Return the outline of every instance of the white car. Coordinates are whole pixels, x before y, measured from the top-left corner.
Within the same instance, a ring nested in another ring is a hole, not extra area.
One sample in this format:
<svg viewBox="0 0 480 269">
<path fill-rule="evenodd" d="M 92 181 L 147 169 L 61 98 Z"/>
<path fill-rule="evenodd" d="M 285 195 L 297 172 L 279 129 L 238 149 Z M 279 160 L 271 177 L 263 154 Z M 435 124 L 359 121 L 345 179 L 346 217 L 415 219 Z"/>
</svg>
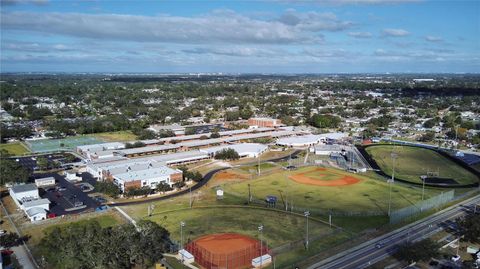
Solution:
<svg viewBox="0 0 480 269">
<path fill-rule="evenodd" d="M 0 230 L 0 236 L 6 234 L 6 231 L 4 230 Z"/>
<path fill-rule="evenodd" d="M 452 256 L 451 260 L 454 262 L 455 262 L 459 261 L 461 257 L 459 255 L 456 255 Z"/>
</svg>

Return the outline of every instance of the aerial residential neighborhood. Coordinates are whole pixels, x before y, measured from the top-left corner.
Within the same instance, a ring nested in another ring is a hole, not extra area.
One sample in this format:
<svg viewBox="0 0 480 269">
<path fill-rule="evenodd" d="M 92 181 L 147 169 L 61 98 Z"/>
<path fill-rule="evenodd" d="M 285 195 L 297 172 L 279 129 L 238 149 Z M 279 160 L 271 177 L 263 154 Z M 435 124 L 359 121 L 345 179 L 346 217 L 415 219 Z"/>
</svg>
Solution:
<svg viewBox="0 0 480 269">
<path fill-rule="evenodd" d="M 94 1 L 0 0 L 0 268 L 49 269 L 154 269 L 244 269 L 248 268 L 317 269 L 480 269 L 480 26 L 480 1 L 341 0 L 277 1 Z"/>
</svg>

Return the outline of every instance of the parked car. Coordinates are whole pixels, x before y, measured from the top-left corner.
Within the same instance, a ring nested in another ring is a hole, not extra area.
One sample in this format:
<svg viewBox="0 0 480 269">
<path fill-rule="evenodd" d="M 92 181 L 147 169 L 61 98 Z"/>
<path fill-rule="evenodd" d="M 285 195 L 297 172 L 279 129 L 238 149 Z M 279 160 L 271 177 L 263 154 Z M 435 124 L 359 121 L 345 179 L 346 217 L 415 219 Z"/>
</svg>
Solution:
<svg viewBox="0 0 480 269">
<path fill-rule="evenodd" d="M 7 249 L 3 249 L 2 251 L 1 249 L 1 254 L 4 255 L 8 256 L 13 254 L 14 252 L 13 250 Z"/>
<path fill-rule="evenodd" d="M 0 235 L 2 235 L 6 234 L 6 231 L 4 230 L 0 230 Z"/>
<path fill-rule="evenodd" d="M 54 213 L 49 213 L 47 216 L 48 219 L 53 218 L 57 217 L 56 216 L 56 214 Z"/>
<path fill-rule="evenodd" d="M 73 206 L 78 207 L 83 205 L 83 202 L 79 201 L 78 201 L 73 204 L 75 205 Z"/>
<path fill-rule="evenodd" d="M 106 199 L 100 196 L 96 196 L 93 198 L 96 202 L 101 203 L 106 203 L 107 201 Z"/>
<path fill-rule="evenodd" d="M 62 186 L 58 188 L 58 191 L 65 191 L 66 189 L 67 188 Z"/>
</svg>

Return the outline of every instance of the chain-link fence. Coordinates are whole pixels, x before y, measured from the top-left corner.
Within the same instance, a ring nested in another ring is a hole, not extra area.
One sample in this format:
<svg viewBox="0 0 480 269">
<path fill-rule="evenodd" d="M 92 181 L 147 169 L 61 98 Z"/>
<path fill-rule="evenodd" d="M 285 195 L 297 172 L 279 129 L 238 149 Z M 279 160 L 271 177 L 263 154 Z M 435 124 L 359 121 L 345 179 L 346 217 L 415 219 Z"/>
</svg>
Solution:
<svg viewBox="0 0 480 269">
<path fill-rule="evenodd" d="M 424 211 L 427 210 L 440 207 L 449 202 L 453 200 L 455 192 L 456 191 L 452 190 L 447 192 L 442 192 L 441 194 L 428 199 L 411 206 L 407 207 L 391 212 L 390 217 L 390 223 L 393 224 L 401 222 L 407 220 L 412 217 L 419 214 Z"/>
</svg>

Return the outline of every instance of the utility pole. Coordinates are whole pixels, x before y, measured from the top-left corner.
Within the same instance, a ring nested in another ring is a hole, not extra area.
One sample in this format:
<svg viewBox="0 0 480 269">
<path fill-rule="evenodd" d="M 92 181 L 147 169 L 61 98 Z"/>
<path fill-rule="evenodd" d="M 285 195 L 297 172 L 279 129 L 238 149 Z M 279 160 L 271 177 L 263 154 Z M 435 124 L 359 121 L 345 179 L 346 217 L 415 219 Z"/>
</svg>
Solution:
<svg viewBox="0 0 480 269">
<path fill-rule="evenodd" d="M 258 225 L 258 229 L 260 233 L 260 241 L 261 245 L 260 252 L 260 268 L 262 267 L 263 259 L 263 228 L 264 228 L 262 224 L 259 227 Z"/>
<path fill-rule="evenodd" d="M 258 175 L 262 174 L 261 173 L 260 168 L 260 152 L 257 159 L 258 159 Z"/>
<path fill-rule="evenodd" d="M 251 187 L 249 183 L 248 186 L 248 203 L 250 203 L 252 199 L 251 192 Z"/>
<path fill-rule="evenodd" d="M 191 186 L 189 190 L 190 198 L 190 203 L 189 204 L 191 209 L 192 207 L 192 197 Z"/>
<path fill-rule="evenodd" d="M 308 219 L 310 215 L 310 212 L 305 210 L 304 215 L 306 218 L 306 237 L 305 246 L 308 251 L 309 243 L 309 233 L 308 235 L 309 230 L 308 223 Z"/>
</svg>

